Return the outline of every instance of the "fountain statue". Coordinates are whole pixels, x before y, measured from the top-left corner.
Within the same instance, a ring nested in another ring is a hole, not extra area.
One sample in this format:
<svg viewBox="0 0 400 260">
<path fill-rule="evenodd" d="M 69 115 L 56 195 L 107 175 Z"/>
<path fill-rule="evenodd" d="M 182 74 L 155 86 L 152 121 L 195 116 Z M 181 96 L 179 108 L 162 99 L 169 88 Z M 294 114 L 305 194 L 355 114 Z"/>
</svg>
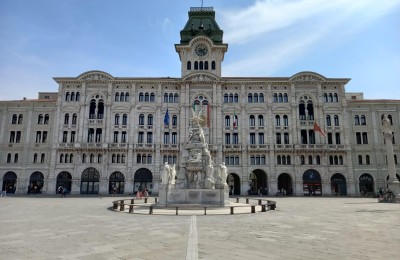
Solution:
<svg viewBox="0 0 400 260">
<path fill-rule="evenodd" d="M 191 122 L 188 133 L 188 139 L 181 152 L 181 161 L 179 165 L 179 169 L 176 174 L 175 165 L 164 164 L 161 174 L 161 183 L 159 189 L 159 200 L 158 205 L 162 206 L 187 204 L 188 205 L 211 205 L 224 206 L 229 204 L 229 188 L 226 183 L 227 175 L 227 168 L 224 163 L 217 167 L 215 167 L 213 160 L 206 141 L 204 131 L 201 125 L 202 121 L 202 108 L 197 112 L 192 108 L 192 115 Z"/>
</svg>

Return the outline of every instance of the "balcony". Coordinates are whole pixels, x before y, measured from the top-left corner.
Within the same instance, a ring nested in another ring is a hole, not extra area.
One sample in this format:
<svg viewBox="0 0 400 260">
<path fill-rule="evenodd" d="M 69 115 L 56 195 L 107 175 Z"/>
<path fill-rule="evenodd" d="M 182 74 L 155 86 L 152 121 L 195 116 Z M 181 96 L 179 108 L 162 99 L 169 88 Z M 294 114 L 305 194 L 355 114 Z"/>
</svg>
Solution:
<svg viewBox="0 0 400 260">
<path fill-rule="evenodd" d="M 265 144 L 251 144 L 247 146 L 247 149 L 250 150 L 267 150 L 269 149 L 269 145 Z"/>
<path fill-rule="evenodd" d="M 89 119 L 89 124 L 103 124 L 103 119 Z"/>
<path fill-rule="evenodd" d="M 242 147 L 240 144 L 231 144 L 227 145 L 224 145 L 223 148 L 224 151 L 232 151 L 236 150 L 237 151 L 241 151 Z"/>
</svg>

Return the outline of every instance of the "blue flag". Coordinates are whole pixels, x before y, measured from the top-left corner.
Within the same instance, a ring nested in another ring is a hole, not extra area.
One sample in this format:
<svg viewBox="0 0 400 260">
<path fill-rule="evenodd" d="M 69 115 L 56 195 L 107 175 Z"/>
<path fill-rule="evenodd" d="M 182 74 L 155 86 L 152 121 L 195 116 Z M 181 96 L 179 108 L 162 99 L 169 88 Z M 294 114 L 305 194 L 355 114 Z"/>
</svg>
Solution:
<svg viewBox="0 0 400 260">
<path fill-rule="evenodd" d="M 168 107 L 164 118 L 164 123 L 165 125 L 169 125 L 169 118 Z"/>
</svg>

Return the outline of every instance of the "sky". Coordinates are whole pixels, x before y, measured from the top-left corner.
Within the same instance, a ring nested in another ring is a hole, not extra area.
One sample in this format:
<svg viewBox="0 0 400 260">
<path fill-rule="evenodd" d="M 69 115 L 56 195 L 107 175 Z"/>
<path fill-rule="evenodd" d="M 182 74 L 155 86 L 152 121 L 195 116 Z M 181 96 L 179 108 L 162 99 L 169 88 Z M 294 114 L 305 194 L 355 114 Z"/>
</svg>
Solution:
<svg viewBox="0 0 400 260">
<path fill-rule="evenodd" d="M 173 45 L 180 42 L 180 33 L 187 21 L 189 8 L 201 6 L 201 0 L 66 0 L 62 1 L 48 0 L 0 0 L 0 100 L 15 100 L 37 98 L 37 92 L 57 92 L 58 86 L 52 77 L 75 77 L 87 71 L 94 70 L 104 71 L 116 77 L 180 77 L 180 61 Z M 301 71 L 312 71 L 329 78 L 352 78 L 346 87 L 346 92 L 364 92 L 364 99 L 400 99 L 400 0 L 204 0 L 204 6 L 214 6 L 217 22 L 224 33 L 224 42 L 229 45 L 222 67 L 222 76 L 249 77 L 289 77 Z"/>
</svg>

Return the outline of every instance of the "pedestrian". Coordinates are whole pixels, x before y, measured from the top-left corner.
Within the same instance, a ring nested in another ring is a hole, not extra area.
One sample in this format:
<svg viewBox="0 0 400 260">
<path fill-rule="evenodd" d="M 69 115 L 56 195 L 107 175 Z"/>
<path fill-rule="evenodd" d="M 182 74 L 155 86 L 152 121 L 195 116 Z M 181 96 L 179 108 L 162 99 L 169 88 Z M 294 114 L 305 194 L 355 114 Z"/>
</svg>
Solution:
<svg viewBox="0 0 400 260">
<path fill-rule="evenodd" d="M 58 193 L 61 198 L 63 195 L 63 186 L 60 185 L 58 188 Z"/>
<path fill-rule="evenodd" d="M 148 190 L 146 186 L 144 189 L 144 197 L 147 198 L 148 196 Z"/>
<path fill-rule="evenodd" d="M 115 196 L 116 194 L 116 187 L 114 185 L 112 189 L 113 189 L 113 195 L 111 196 Z"/>
<path fill-rule="evenodd" d="M 4 197 L 2 196 L 6 197 L 6 192 L 5 187 L 2 191 L 2 192 L 0 196 L 0 197 Z"/>
<path fill-rule="evenodd" d="M 63 197 L 66 197 L 68 191 L 66 187 L 63 188 L 63 194 L 62 192 Z"/>
</svg>

